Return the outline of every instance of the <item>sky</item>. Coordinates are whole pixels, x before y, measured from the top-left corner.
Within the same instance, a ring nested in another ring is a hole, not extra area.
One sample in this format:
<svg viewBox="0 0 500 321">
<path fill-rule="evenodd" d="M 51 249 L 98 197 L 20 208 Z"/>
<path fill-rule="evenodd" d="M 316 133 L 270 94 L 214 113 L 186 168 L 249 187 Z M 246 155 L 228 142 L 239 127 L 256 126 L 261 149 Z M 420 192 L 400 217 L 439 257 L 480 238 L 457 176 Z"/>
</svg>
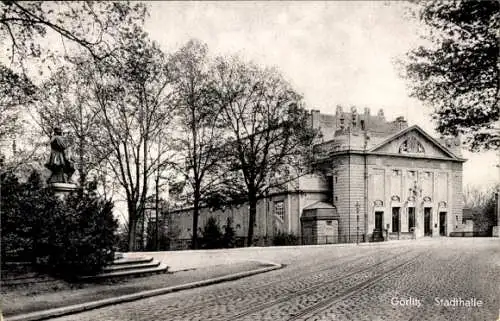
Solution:
<svg viewBox="0 0 500 321">
<path fill-rule="evenodd" d="M 407 9 L 411 5 L 405 2 L 374 1 L 282 2 L 255 1 L 232 2 L 149 2 L 150 16 L 146 21 L 145 28 L 153 39 L 167 52 L 174 52 L 191 39 L 197 39 L 207 44 L 212 55 L 237 55 L 263 66 L 277 67 L 285 77 L 303 97 L 308 109 L 317 109 L 324 113 L 335 113 L 336 104 L 342 105 L 346 111 L 352 105 L 358 106 L 358 110 L 369 107 L 373 115 L 382 107 L 388 120 L 404 115 L 410 125 L 417 124 L 434 136 L 439 136 L 434 130 L 429 114 L 433 109 L 408 96 L 407 82 L 398 75 L 397 58 L 403 58 L 407 51 L 424 42 L 418 37 L 424 27 L 409 15 Z M 480 186 L 490 186 L 499 181 L 498 155 L 493 152 L 473 154 L 464 150 L 463 156 L 469 160 L 464 164 L 464 183 Z"/>
</svg>

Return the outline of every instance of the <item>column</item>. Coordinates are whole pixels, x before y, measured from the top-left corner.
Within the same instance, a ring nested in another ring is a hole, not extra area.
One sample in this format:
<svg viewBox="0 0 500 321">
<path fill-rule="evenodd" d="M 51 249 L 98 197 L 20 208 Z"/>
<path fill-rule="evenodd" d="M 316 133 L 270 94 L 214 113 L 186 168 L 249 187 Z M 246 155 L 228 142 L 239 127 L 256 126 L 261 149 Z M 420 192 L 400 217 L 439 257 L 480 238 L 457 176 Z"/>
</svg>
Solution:
<svg viewBox="0 0 500 321">
<path fill-rule="evenodd" d="M 385 181 L 385 185 L 384 206 L 385 210 L 384 212 L 383 229 L 387 229 L 387 225 L 392 223 L 392 218 L 391 197 L 391 181 L 392 169 L 387 169 L 386 167 L 384 181 Z M 391 232 L 391 228 L 390 226 L 388 232 Z"/>
</svg>

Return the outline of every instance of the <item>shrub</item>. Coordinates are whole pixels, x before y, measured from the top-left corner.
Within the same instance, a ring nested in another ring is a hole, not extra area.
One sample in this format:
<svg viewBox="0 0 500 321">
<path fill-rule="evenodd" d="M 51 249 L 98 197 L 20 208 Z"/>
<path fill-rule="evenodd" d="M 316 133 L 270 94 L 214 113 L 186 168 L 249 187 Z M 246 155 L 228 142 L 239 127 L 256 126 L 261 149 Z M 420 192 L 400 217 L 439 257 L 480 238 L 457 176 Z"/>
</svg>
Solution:
<svg viewBox="0 0 500 321">
<path fill-rule="evenodd" d="M 235 231 L 232 225 L 232 219 L 228 217 L 226 223 L 226 225 L 224 229 L 224 234 L 222 237 L 222 247 L 227 248 L 234 248 L 235 246 Z"/>
<path fill-rule="evenodd" d="M 10 172 L 1 173 L 0 180 L 0 193 L 1 197 L 0 201 L 1 207 L 1 250 L 2 264 L 6 263 L 6 259 L 21 261 L 28 260 L 29 256 L 27 255 L 26 250 L 29 246 L 29 239 L 23 236 L 24 232 L 25 232 L 22 226 L 23 218 L 20 214 L 19 201 L 19 197 L 21 194 L 21 185 L 15 175 Z"/>
<path fill-rule="evenodd" d="M 298 245 L 299 243 L 299 238 L 293 234 L 289 233 L 285 233 L 281 231 L 277 231 L 279 232 L 273 237 L 273 245 L 277 246 L 294 245 Z"/>
<path fill-rule="evenodd" d="M 47 250 L 41 258 L 45 260 L 46 266 L 64 277 L 71 278 L 78 275 L 91 275 L 97 273 L 106 265 L 113 261 L 115 246 L 117 242 L 116 232 L 118 225 L 113 216 L 113 203 L 99 198 L 96 194 L 91 191 L 79 195 L 75 193 L 69 196 L 60 211 L 54 212 L 52 217 L 54 226 L 57 233 L 47 231 L 48 241 L 45 245 Z"/>
<path fill-rule="evenodd" d="M 116 241 L 115 232 L 117 228 L 117 223 L 112 214 L 113 204 L 109 201 L 102 200 L 95 194 L 95 188 L 87 188 L 68 196 L 64 202 L 57 198 L 49 188 L 43 187 L 39 174 L 34 172 L 24 184 L 19 183 L 13 174 L 2 174 L 1 180 L 2 224 L 2 262 L 20 260 L 32 262 L 39 269 L 59 275 L 65 278 L 73 278 L 77 276 L 97 273 L 105 265 L 113 260 Z"/>
<path fill-rule="evenodd" d="M 211 249 L 220 248 L 221 244 L 222 234 L 215 218 L 210 216 L 206 223 L 202 232 L 202 237 L 201 244 L 202 248 Z"/>
</svg>

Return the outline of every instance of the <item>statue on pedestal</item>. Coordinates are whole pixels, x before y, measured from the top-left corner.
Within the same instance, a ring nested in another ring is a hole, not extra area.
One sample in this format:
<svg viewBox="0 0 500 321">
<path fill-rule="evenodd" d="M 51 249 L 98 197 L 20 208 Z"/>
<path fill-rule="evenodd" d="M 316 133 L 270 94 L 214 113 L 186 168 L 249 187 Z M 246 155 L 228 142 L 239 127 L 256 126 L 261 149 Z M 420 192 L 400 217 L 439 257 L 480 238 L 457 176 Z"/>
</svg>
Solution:
<svg viewBox="0 0 500 321">
<path fill-rule="evenodd" d="M 70 157 L 68 157 L 67 150 L 69 146 L 69 142 L 66 137 L 62 136 L 62 131 L 59 127 L 54 129 L 54 134 L 50 141 L 51 151 L 49 161 L 44 165 L 52 172 L 48 182 L 49 184 L 56 183 L 71 183 L 71 178 L 75 170 L 74 164 Z"/>
</svg>

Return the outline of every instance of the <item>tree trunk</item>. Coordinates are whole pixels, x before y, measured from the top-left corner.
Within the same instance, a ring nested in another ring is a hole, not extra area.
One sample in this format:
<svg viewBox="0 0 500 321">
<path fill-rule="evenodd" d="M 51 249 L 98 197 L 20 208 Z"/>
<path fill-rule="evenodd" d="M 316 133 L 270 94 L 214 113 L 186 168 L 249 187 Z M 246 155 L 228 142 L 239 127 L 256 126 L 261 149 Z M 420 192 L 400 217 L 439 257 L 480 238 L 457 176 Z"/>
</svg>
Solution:
<svg viewBox="0 0 500 321">
<path fill-rule="evenodd" d="M 137 211 L 136 207 L 132 204 L 129 204 L 128 207 L 129 218 L 128 227 L 128 248 L 129 252 L 132 252 L 136 250 L 136 241 L 137 219 Z"/>
<path fill-rule="evenodd" d="M 129 222 L 128 241 L 128 248 L 129 252 L 132 252 L 136 250 L 135 244 L 136 242 L 136 234 L 137 222 L 136 218 L 130 219 L 132 218 L 129 218 Z"/>
<path fill-rule="evenodd" d="M 192 235 L 192 246 L 191 244 L 192 249 L 197 249 L 198 247 L 198 237 L 197 233 L 198 229 L 199 207 L 200 199 L 200 194 L 199 189 L 196 189 L 194 195 L 194 205 L 193 214 Z"/>
<path fill-rule="evenodd" d="M 145 235 L 146 230 L 145 229 L 146 221 L 145 212 L 142 216 L 141 223 L 141 231 L 139 249 L 142 251 L 146 250 L 145 249 Z"/>
<path fill-rule="evenodd" d="M 78 168 L 79 172 L 79 184 L 82 189 L 85 187 L 86 179 L 86 171 L 84 158 L 85 154 L 84 139 L 85 138 L 79 137 L 79 144 L 78 148 L 79 158 L 79 164 Z"/>
<path fill-rule="evenodd" d="M 198 217 L 200 214 L 200 208 L 199 201 L 195 201 L 194 203 L 193 216 L 193 235 L 191 241 L 191 248 L 194 250 L 198 248 Z"/>
<path fill-rule="evenodd" d="M 250 193 L 253 195 L 249 195 L 249 220 L 248 233 L 247 238 L 248 238 L 247 242 L 247 246 L 251 246 L 253 243 L 254 227 L 256 219 L 257 198 L 256 197 L 254 193 Z"/>
<path fill-rule="evenodd" d="M 155 195 L 156 193 L 155 202 L 155 250 L 158 251 L 159 249 L 159 200 L 159 174 L 158 172 L 155 184 Z"/>
</svg>

